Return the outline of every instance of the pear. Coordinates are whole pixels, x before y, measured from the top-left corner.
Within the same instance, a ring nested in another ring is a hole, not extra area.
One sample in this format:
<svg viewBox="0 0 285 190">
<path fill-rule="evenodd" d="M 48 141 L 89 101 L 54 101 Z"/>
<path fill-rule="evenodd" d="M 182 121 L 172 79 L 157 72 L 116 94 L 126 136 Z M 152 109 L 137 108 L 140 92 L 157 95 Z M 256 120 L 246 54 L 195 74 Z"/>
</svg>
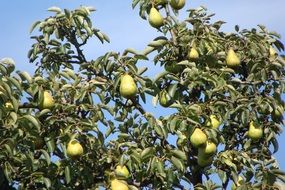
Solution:
<svg viewBox="0 0 285 190">
<path fill-rule="evenodd" d="M 124 181 L 116 179 L 113 179 L 111 182 L 111 190 L 129 190 L 127 183 Z"/>
<path fill-rule="evenodd" d="M 14 108 L 13 104 L 10 102 L 6 102 L 5 104 L 5 108 L 8 110 L 13 110 Z"/>
<path fill-rule="evenodd" d="M 171 7 L 176 10 L 182 9 L 185 5 L 185 0 L 171 0 L 170 3 Z"/>
<path fill-rule="evenodd" d="M 231 67 L 235 67 L 240 65 L 240 60 L 232 48 L 230 48 L 227 54 L 226 61 L 227 66 Z"/>
<path fill-rule="evenodd" d="M 125 74 L 121 76 L 120 90 L 120 94 L 124 97 L 128 99 L 129 99 L 135 96 L 137 92 L 137 87 L 135 82 L 133 78 L 129 74 Z"/>
<path fill-rule="evenodd" d="M 200 167 L 205 167 L 211 165 L 213 161 L 213 158 L 211 157 L 205 157 L 202 155 L 200 155 L 198 154 L 197 162 Z"/>
<path fill-rule="evenodd" d="M 197 128 L 196 127 L 190 138 L 190 141 L 193 146 L 193 147 L 197 148 L 205 144 L 207 140 L 207 136 L 206 135 L 201 129 Z"/>
<path fill-rule="evenodd" d="M 162 90 L 159 95 L 159 101 L 160 105 L 164 107 L 169 107 L 167 106 L 171 105 L 171 101 L 169 96 L 166 90 Z"/>
<path fill-rule="evenodd" d="M 282 106 L 278 105 L 273 111 L 271 114 L 272 118 L 272 120 L 278 122 L 282 120 L 283 118 L 283 114 L 284 110 Z"/>
<path fill-rule="evenodd" d="M 116 175 L 118 175 L 120 177 L 128 178 L 130 174 L 129 171 L 126 166 L 124 166 L 118 165 L 115 170 Z"/>
<path fill-rule="evenodd" d="M 195 60 L 199 58 L 199 54 L 197 50 L 193 47 L 192 47 L 188 53 L 187 57 L 189 58 L 187 59 L 194 60 Z"/>
<path fill-rule="evenodd" d="M 275 49 L 271 46 L 270 47 L 269 52 L 270 58 L 274 58 L 273 59 L 276 57 L 277 53 Z"/>
<path fill-rule="evenodd" d="M 220 126 L 221 122 L 219 121 L 215 115 L 210 115 L 210 121 L 207 122 L 207 126 L 211 128 L 216 129 Z"/>
<path fill-rule="evenodd" d="M 263 135 L 263 131 L 261 127 L 256 127 L 254 122 L 252 121 L 251 121 L 249 126 L 248 135 L 249 138 L 255 141 L 260 139 L 260 137 L 261 139 Z"/>
<path fill-rule="evenodd" d="M 41 110 L 44 109 L 50 109 L 54 107 L 54 100 L 52 96 L 48 91 L 44 91 L 42 100 L 39 105 L 39 107 Z"/>
<path fill-rule="evenodd" d="M 74 139 L 70 141 L 67 146 L 67 156 L 73 159 L 76 159 L 83 155 L 83 149 L 82 145 L 76 140 Z"/>
<path fill-rule="evenodd" d="M 198 148 L 198 155 L 202 156 L 206 158 L 206 157 L 210 157 L 214 154 L 216 153 L 217 149 L 217 147 L 215 143 L 209 141 L 208 140 L 204 146 Z"/>
<path fill-rule="evenodd" d="M 149 19 L 148 19 L 151 26 L 155 27 L 153 28 L 158 28 L 162 26 L 164 24 L 164 20 L 162 16 L 158 10 L 154 7 L 153 6 L 150 10 L 149 17 Z"/>
</svg>

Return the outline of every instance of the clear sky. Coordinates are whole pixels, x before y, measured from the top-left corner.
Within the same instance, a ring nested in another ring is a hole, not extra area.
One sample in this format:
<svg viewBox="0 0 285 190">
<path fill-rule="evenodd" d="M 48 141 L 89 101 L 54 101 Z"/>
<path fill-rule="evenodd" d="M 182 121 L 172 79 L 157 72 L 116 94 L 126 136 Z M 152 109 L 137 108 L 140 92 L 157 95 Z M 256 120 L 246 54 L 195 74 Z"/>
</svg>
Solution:
<svg viewBox="0 0 285 190">
<path fill-rule="evenodd" d="M 111 38 L 111 43 L 102 45 L 96 40 L 90 41 L 85 50 L 87 57 L 94 58 L 103 54 L 108 51 L 122 51 L 126 48 L 130 47 L 139 50 L 143 50 L 147 43 L 158 35 L 155 29 L 149 27 L 148 22 L 141 19 L 138 15 L 138 10 L 132 10 L 131 5 L 131 0 L 50 0 L 1 0 L 0 5 L 1 9 L 0 14 L 0 59 L 4 57 L 10 57 L 14 59 L 18 70 L 25 70 L 29 72 L 33 71 L 35 67 L 28 63 L 27 54 L 33 41 L 30 38 L 29 29 L 33 22 L 50 16 L 52 13 L 45 11 L 52 6 L 57 6 L 61 8 L 74 9 L 81 5 L 86 5 L 95 7 L 98 10 L 92 14 L 93 25 L 107 34 Z M 237 24 L 242 28 L 249 28 L 254 27 L 258 24 L 263 24 L 269 29 L 281 34 L 283 43 L 285 42 L 285 26 L 284 22 L 285 16 L 285 0 L 264 1 L 254 0 L 241 0 L 237 1 L 229 0 L 218 0 L 214 1 L 198 0 L 187 0 L 187 4 L 185 10 L 188 8 L 195 8 L 201 5 L 206 6 L 211 13 L 216 13 L 215 20 L 222 20 L 227 22 L 223 28 L 226 31 L 233 31 L 233 27 Z M 281 168 L 285 171 L 285 150 L 283 147 L 285 143 L 285 133 L 279 137 L 280 146 L 279 151 L 276 155 L 280 163 Z M 181 13 L 180 17 L 185 18 L 187 13 Z M 153 111 L 160 109 L 149 108 Z"/>
</svg>

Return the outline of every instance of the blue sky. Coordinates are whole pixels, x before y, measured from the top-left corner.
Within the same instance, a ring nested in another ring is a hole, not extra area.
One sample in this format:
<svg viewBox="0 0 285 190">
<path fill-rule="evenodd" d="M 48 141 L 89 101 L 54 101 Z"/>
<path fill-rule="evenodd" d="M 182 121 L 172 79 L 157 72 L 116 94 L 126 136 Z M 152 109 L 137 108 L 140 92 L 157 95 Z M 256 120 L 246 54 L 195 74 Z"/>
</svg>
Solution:
<svg viewBox="0 0 285 190">
<path fill-rule="evenodd" d="M 50 6 L 57 6 L 61 8 L 74 9 L 81 5 L 86 5 L 95 7 L 98 10 L 92 15 L 92 19 L 95 26 L 107 34 L 111 38 L 111 43 L 102 45 L 96 40 L 90 41 L 85 50 L 87 57 L 94 58 L 105 53 L 107 51 L 122 51 L 126 48 L 130 47 L 142 51 L 146 44 L 158 35 L 155 29 L 149 27 L 148 22 L 141 19 L 138 15 L 138 10 L 132 10 L 131 5 L 131 0 L 126 1 L 118 0 L 61 0 L 30 0 L 26 1 L 20 0 L 12 0 L 6 1 L 4 0 L 0 2 L 1 11 L 0 14 L 0 24 L 1 28 L 0 37 L 0 59 L 4 57 L 12 57 L 16 62 L 18 70 L 25 70 L 31 73 L 34 69 L 34 65 L 28 64 L 27 53 L 33 41 L 30 39 L 29 28 L 34 21 L 43 19 L 52 14 L 46 11 Z M 211 1 L 201 0 L 187 0 L 186 8 L 195 8 L 201 5 L 206 6 L 210 12 L 217 13 L 213 20 L 223 20 L 227 22 L 223 28 L 226 31 L 233 31 L 233 27 L 237 24 L 242 28 L 249 28 L 254 27 L 258 24 L 263 24 L 269 29 L 277 32 L 283 36 L 282 41 L 285 42 L 285 25 L 284 23 L 285 13 L 284 9 L 285 5 L 285 0 L 264 1 L 256 0 L 238 0 L 240 1 L 226 0 Z M 285 171 L 285 162 L 283 157 L 285 154 L 285 150 L 282 146 L 285 142 L 285 135 L 283 134 L 279 137 L 280 149 L 276 156 L 280 163 L 281 168 Z M 180 17 L 185 18 L 187 13 L 181 13 Z M 149 108 L 153 111 L 160 109 Z"/>
</svg>

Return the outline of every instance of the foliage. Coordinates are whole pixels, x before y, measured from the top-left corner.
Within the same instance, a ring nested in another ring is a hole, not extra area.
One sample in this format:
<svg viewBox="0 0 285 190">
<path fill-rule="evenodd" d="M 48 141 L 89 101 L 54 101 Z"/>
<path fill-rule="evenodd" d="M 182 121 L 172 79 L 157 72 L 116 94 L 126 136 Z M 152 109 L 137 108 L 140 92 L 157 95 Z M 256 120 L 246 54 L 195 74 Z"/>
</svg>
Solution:
<svg viewBox="0 0 285 190">
<path fill-rule="evenodd" d="M 89 17 L 94 8 L 83 6 L 72 11 L 55 7 L 49 9 L 54 15 L 42 21 L 34 22 L 31 32 L 37 29 L 32 47 L 28 54 L 30 62 L 36 64 L 37 69 L 33 76 L 23 71 L 14 71 L 14 64 L 12 59 L 2 59 L 0 66 L 0 108 L 1 124 L 0 161 L 3 172 L 11 186 L 16 186 L 20 189 L 95 189 L 101 187 L 109 188 L 111 179 L 117 178 L 127 182 L 130 189 L 146 188 L 151 189 L 186 189 L 193 185 L 198 189 L 212 190 L 229 187 L 231 181 L 237 185 L 239 189 L 272 189 L 276 179 L 285 182 L 285 173 L 279 169 L 277 160 L 272 156 L 278 149 L 277 136 L 282 132 L 284 104 L 281 97 L 285 90 L 284 71 L 285 60 L 279 55 L 270 53 L 274 47 L 280 52 L 285 50 L 278 34 L 269 31 L 263 26 L 249 30 L 236 27 L 234 33 L 226 33 L 220 30 L 223 21 L 211 22 L 212 14 L 208 14 L 206 8 L 188 9 L 189 15 L 183 22 L 177 19 L 178 10 L 171 8 L 169 2 L 159 3 L 148 0 L 133 0 L 132 7 L 139 7 L 140 16 L 145 20 L 152 6 L 164 14 L 164 25 L 158 29 L 162 34 L 156 38 L 141 52 L 128 48 L 123 53 L 110 52 L 91 60 L 87 60 L 83 52 L 84 45 L 94 36 L 103 43 L 110 41 L 107 35 L 94 27 Z M 195 128 L 205 133 L 208 141 L 218 146 L 218 152 L 210 156 L 213 161 L 203 166 L 197 165 L 198 151 L 190 142 L 190 138 Z M 133 78 L 137 86 L 136 96 L 126 99 L 120 94 L 121 76 L 127 74 Z M 163 109 L 172 109 L 174 114 L 158 117 L 146 111 L 143 105 L 148 105 L 147 97 L 153 97 L 154 106 L 163 98 Z M 138 68 L 138 62 L 147 61 L 149 54 L 154 55 L 153 64 L 159 64 L 165 69 L 153 79 L 145 75 L 146 67 Z M 68 158 L 67 145 L 74 138 L 83 146 L 83 155 L 76 158 Z M 252 139 L 247 136 L 249 125 L 251 120 L 264 131 L 261 139 Z M 228 49 L 234 50 L 240 60 L 240 65 L 229 67 L 226 63 Z M 56 104 L 49 109 L 44 109 L 40 105 L 44 98 L 44 92 L 50 92 Z M 130 175 L 120 177 L 115 171 L 118 165 L 127 166 Z M 211 127 L 212 116 L 221 123 L 219 127 Z M 218 176 L 221 181 L 212 181 L 211 176 Z M 195 51 L 195 57 L 188 56 L 190 50 Z M 244 179 L 240 185 L 239 176 Z M 173 138 L 178 140 L 172 144 Z"/>
</svg>

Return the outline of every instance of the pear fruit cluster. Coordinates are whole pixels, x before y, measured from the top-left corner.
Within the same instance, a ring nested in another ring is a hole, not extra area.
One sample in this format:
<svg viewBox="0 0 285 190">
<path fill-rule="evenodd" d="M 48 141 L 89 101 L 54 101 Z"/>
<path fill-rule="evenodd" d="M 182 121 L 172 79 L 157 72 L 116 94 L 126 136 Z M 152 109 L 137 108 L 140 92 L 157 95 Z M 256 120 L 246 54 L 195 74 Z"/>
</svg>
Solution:
<svg viewBox="0 0 285 190">
<path fill-rule="evenodd" d="M 132 76 L 128 74 L 125 74 L 121 76 L 120 91 L 121 96 L 122 96 L 127 99 L 129 99 L 133 97 L 135 97 L 135 94 L 136 96 L 138 89 L 137 91 L 137 86 Z"/>
<path fill-rule="evenodd" d="M 39 107 L 41 110 L 46 109 L 52 109 L 54 106 L 55 105 L 54 100 L 52 96 L 48 91 L 44 91 L 42 100 L 41 101 L 39 105 Z"/>
<path fill-rule="evenodd" d="M 170 3 L 171 7 L 176 10 L 178 10 L 182 9 L 185 5 L 185 0 L 171 0 Z"/>
<path fill-rule="evenodd" d="M 236 67 L 240 65 L 240 59 L 237 55 L 233 49 L 234 48 L 230 48 L 228 51 L 226 59 L 226 62 L 227 66 L 232 67 Z"/>
<path fill-rule="evenodd" d="M 164 20 L 160 12 L 154 7 L 153 6 L 150 10 L 149 16 L 148 20 L 151 26 L 155 28 L 161 28 L 159 27 L 163 26 L 164 22 Z"/>
<path fill-rule="evenodd" d="M 76 140 L 74 139 L 70 141 L 67 146 L 67 156 L 73 159 L 76 159 L 82 156 L 83 154 L 83 149 L 82 145 Z"/>
</svg>

